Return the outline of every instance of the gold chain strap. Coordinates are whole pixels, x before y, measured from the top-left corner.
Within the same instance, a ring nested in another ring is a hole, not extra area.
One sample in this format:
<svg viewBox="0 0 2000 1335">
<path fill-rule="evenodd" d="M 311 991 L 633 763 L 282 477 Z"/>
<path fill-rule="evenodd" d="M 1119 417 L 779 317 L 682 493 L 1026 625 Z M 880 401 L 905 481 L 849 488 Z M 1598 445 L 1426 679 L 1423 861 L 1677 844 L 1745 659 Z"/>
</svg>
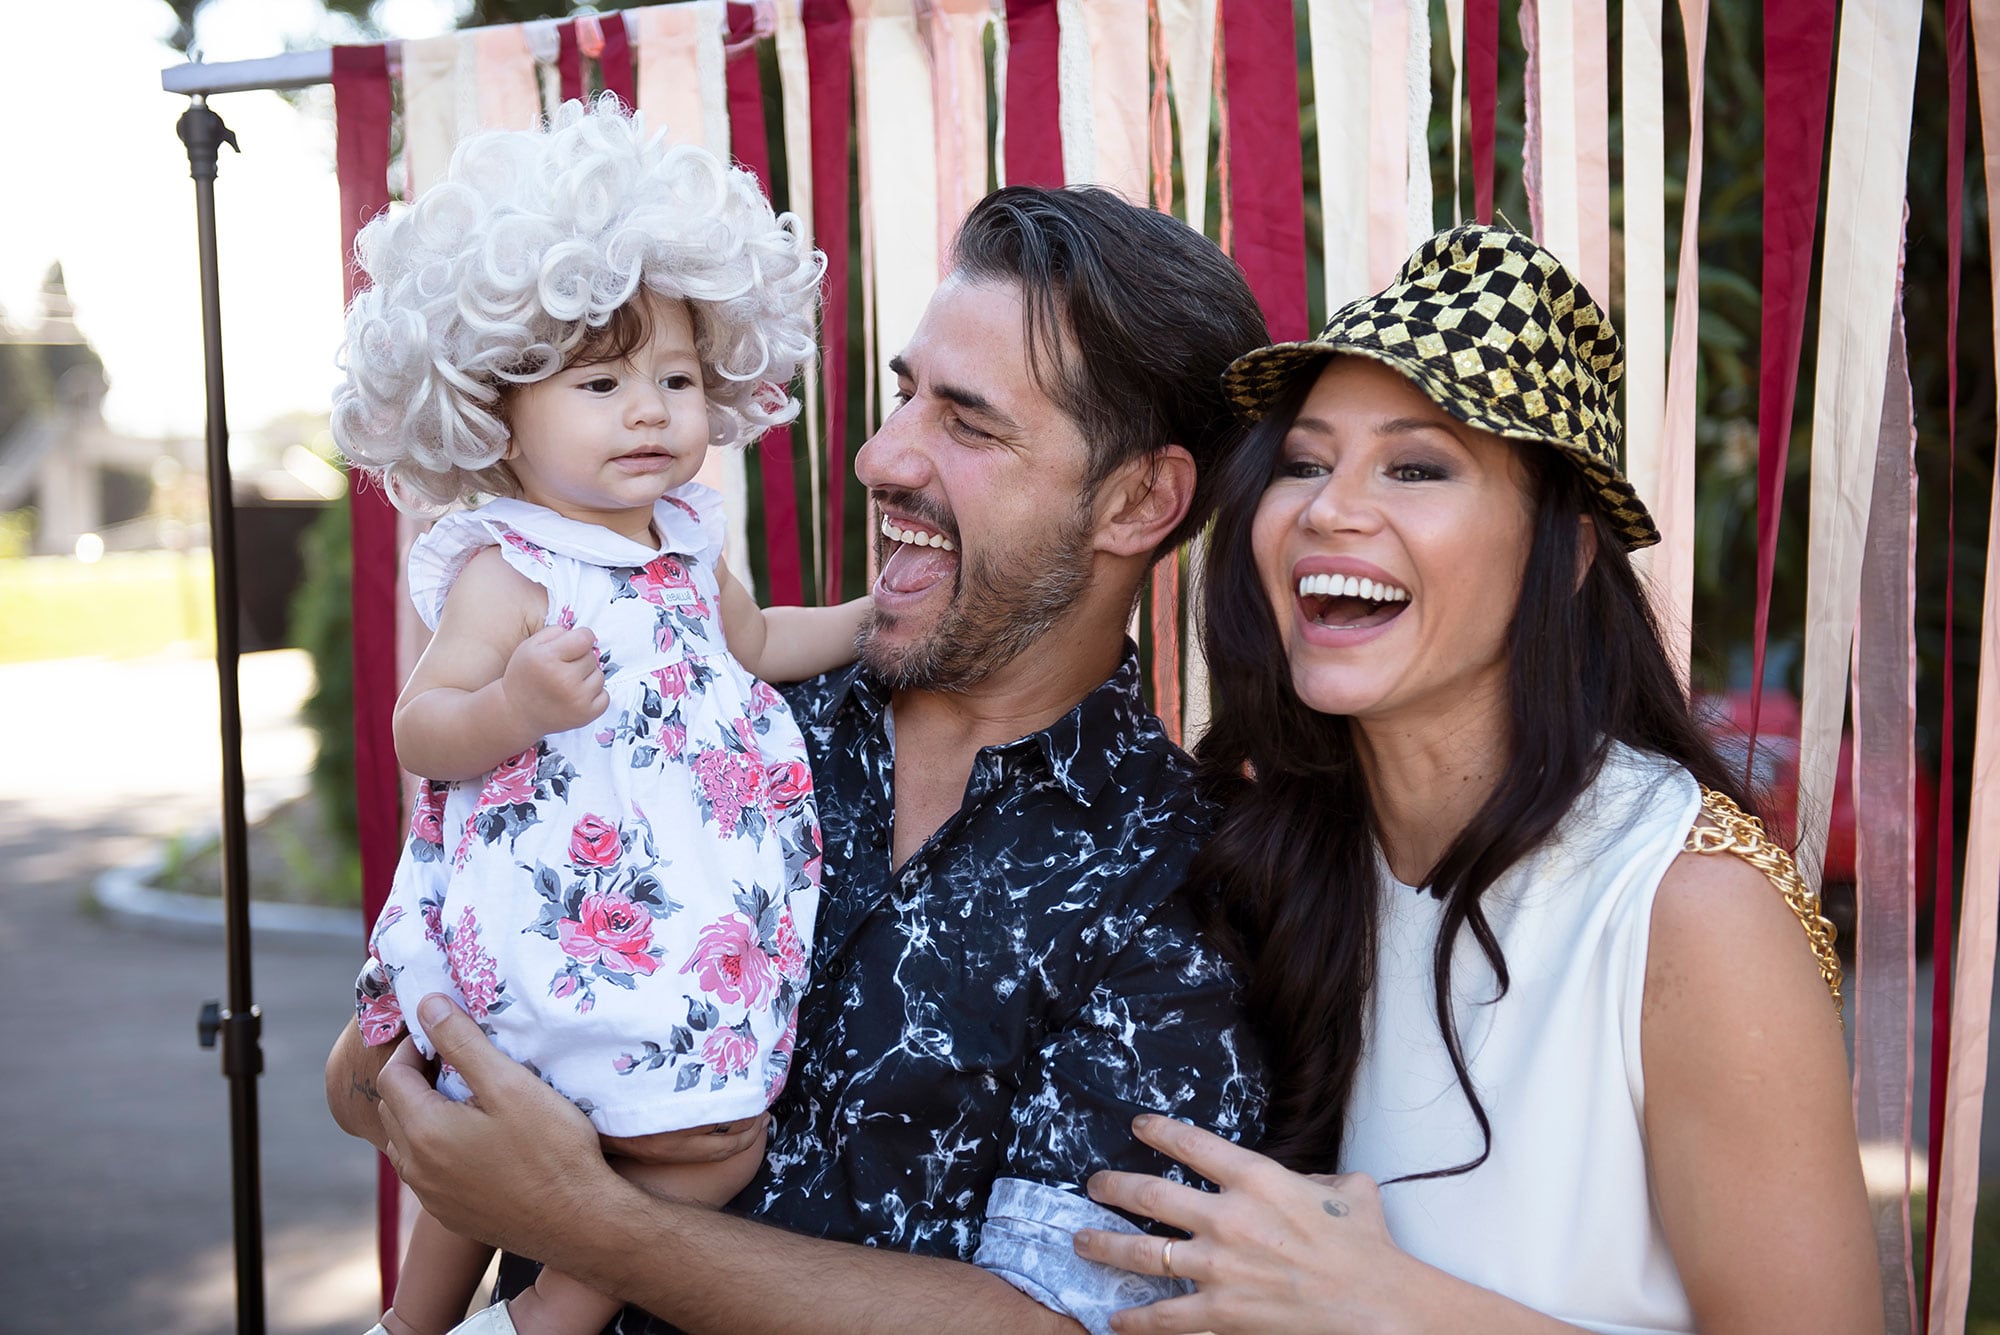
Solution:
<svg viewBox="0 0 2000 1335">
<path fill-rule="evenodd" d="M 1701 791 L 1702 808 L 1714 825 L 1695 824 L 1688 833 L 1685 850 L 1697 853 L 1731 852 L 1764 873 L 1781 894 L 1804 928 L 1811 950 L 1829 990 L 1837 1013 L 1842 1009 L 1842 966 L 1835 949 L 1835 928 L 1821 913 L 1818 894 L 1804 883 L 1789 852 L 1768 839 L 1760 822 L 1722 793 L 1703 787 Z"/>
</svg>

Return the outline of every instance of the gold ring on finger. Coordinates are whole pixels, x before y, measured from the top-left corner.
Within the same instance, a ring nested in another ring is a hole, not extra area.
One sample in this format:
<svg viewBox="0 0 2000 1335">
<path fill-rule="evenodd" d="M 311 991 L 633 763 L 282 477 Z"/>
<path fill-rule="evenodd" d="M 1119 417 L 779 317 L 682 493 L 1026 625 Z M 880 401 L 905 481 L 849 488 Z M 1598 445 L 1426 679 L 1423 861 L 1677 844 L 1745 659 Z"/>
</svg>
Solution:
<svg viewBox="0 0 2000 1335">
<path fill-rule="evenodd" d="M 1161 1264 L 1164 1275 L 1175 1280 L 1180 1278 L 1173 1267 L 1172 1254 L 1175 1240 L 1169 1239 L 1164 1243 L 1161 1255 Z"/>
</svg>

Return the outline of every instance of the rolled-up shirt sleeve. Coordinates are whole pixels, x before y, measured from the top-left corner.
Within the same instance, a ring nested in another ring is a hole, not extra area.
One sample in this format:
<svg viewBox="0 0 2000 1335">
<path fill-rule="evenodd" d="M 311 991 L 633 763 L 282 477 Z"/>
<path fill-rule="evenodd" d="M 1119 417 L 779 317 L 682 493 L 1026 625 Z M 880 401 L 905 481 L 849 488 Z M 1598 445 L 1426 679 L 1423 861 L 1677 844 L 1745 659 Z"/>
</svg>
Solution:
<svg viewBox="0 0 2000 1335">
<path fill-rule="evenodd" d="M 1145 1111 L 1177 1116 L 1239 1142 L 1253 1143 L 1260 1133 L 1265 1091 L 1261 1061 L 1243 1018 L 1235 973 L 1200 937 L 1178 896 L 1140 926 L 1060 1029 L 1048 1035 L 1012 1105 L 1013 1135 L 1005 1168 L 990 1195 L 975 1262 L 1094 1332 L 1107 1330 L 1112 1312 L 1188 1291 L 1169 1281 L 1096 1264 L 1075 1256 L 1070 1238 L 1081 1227 L 1137 1232 L 1142 1224 L 1088 1200 L 1081 1186 L 1092 1172 L 1108 1169 L 1157 1174 L 1198 1186 L 1201 1179 L 1136 1139 L 1130 1121 Z"/>
</svg>

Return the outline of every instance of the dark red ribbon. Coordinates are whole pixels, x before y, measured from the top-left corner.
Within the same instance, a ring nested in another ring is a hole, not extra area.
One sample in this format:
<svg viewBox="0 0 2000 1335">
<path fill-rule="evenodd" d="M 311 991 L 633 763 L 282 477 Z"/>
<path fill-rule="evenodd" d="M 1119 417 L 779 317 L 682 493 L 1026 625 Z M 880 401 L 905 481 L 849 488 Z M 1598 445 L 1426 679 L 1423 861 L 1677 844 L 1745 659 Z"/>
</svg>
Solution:
<svg viewBox="0 0 2000 1335">
<path fill-rule="evenodd" d="M 1947 242 L 1947 530 L 1942 663 L 1941 748 L 1936 820 L 1938 841 L 1932 898 L 1933 1008 L 1927 1143 L 1926 1230 L 1922 1322 L 1928 1329 L 1940 1190 L 1950 1044 L 1955 846 L 1955 692 L 1954 687 L 1956 406 L 1958 394 L 1958 332 L 1962 266 L 1963 197 L 1967 103 L 1969 0 L 1946 0 L 1947 118 L 1946 206 Z"/>
<path fill-rule="evenodd" d="M 1065 183 L 1060 127 L 1059 36 L 1056 0 L 1006 0 L 1007 58 L 1005 176 L 1007 184 L 1059 187 Z"/>
<path fill-rule="evenodd" d="M 601 16 L 599 21 L 604 45 L 599 57 L 600 76 L 605 90 L 615 95 L 628 110 L 636 108 L 636 90 L 634 65 L 628 32 L 622 13 L 614 12 Z"/>
<path fill-rule="evenodd" d="M 1234 156 L 1230 189 L 1234 223 L 1233 255 L 1264 310 L 1271 337 L 1276 341 L 1301 340 L 1308 335 L 1301 143 L 1293 7 L 1261 0 L 1223 0 L 1221 7 L 1227 95 L 1224 109 Z"/>
<path fill-rule="evenodd" d="M 842 602 L 845 502 L 849 486 L 846 445 L 848 293 L 851 194 L 849 172 L 852 76 L 852 19 L 847 0 L 804 0 L 801 15 L 806 37 L 809 77 L 814 236 L 828 259 L 821 326 L 825 447 L 826 511 L 823 603 Z"/>
<path fill-rule="evenodd" d="M 761 601 L 769 605 L 798 605 L 804 601 L 791 430 L 780 427 L 767 431 L 758 444 L 767 566 L 767 585 Z M 729 42 L 742 45 L 726 60 L 726 85 L 733 157 L 754 174 L 768 198 L 771 193 L 769 157 L 753 8 L 734 4 L 729 10 Z"/>
<path fill-rule="evenodd" d="M 557 65 L 561 99 L 565 101 L 582 99 L 584 95 L 583 66 L 576 28 L 574 20 L 559 24 L 559 44 Z"/>
<path fill-rule="evenodd" d="M 381 488 L 356 469 L 349 474 L 352 541 L 353 707 L 355 742 L 358 832 L 365 923 L 371 925 L 388 895 L 401 843 L 401 775 L 393 743 L 393 707 L 398 692 L 396 642 L 396 515 Z M 354 256 L 358 229 L 389 205 L 390 124 L 392 93 L 384 46 L 335 47 L 332 56 L 345 301 L 351 301 L 363 280 Z M 385 1309 L 393 1296 L 399 1263 L 398 1180 L 386 1157 L 377 1156 L 378 1263 Z"/>
<path fill-rule="evenodd" d="M 1760 716 L 1771 593 L 1818 208 L 1835 28 L 1835 0 L 1799 0 L 1765 7 L 1765 165 L 1760 362 L 1756 603 L 1754 624 L 1749 746 L 1754 754 Z"/>
<path fill-rule="evenodd" d="M 1473 173 L 1474 216 L 1477 222 L 1490 225 L 1493 219 L 1494 171 L 1499 32 L 1499 0 L 1466 0 L 1465 9 L 1467 82 L 1470 107 L 1470 132 Z"/>
</svg>

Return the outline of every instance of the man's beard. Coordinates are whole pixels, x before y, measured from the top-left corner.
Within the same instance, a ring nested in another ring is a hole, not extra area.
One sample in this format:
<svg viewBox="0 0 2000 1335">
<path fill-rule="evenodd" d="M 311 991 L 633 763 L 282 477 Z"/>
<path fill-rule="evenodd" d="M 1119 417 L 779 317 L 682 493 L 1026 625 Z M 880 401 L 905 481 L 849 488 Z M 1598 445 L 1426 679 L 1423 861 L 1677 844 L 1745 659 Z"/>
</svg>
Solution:
<svg viewBox="0 0 2000 1335">
<path fill-rule="evenodd" d="M 949 604 L 930 632 L 916 643 L 894 648 L 879 642 L 877 634 L 887 623 L 882 613 L 870 610 L 860 636 L 860 662 L 891 689 L 962 691 L 973 687 L 1013 661 L 1048 632 L 1074 606 L 1088 586 L 1090 574 L 1091 498 L 1088 494 L 1055 530 L 1027 541 L 1011 557 L 999 559 L 975 555 L 959 540 L 955 526 L 941 525 L 959 544 L 960 559 Z M 898 496 L 898 506 L 935 523 L 934 507 L 916 504 L 913 496 Z"/>
</svg>

